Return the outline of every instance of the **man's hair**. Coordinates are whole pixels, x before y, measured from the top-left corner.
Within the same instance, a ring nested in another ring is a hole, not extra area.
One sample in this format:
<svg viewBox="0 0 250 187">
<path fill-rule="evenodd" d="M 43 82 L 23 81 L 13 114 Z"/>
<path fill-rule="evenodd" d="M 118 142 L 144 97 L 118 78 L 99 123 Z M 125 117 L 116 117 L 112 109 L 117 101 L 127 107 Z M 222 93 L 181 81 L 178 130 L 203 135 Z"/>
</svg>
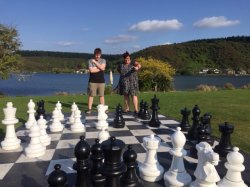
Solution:
<svg viewBox="0 0 250 187">
<path fill-rule="evenodd" d="M 100 48 L 96 48 L 94 51 L 94 54 L 101 54 L 101 49 Z"/>
<path fill-rule="evenodd" d="M 127 50 L 124 54 L 123 52 L 123 58 L 126 58 L 131 55 L 128 53 L 128 52 Z"/>
</svg>

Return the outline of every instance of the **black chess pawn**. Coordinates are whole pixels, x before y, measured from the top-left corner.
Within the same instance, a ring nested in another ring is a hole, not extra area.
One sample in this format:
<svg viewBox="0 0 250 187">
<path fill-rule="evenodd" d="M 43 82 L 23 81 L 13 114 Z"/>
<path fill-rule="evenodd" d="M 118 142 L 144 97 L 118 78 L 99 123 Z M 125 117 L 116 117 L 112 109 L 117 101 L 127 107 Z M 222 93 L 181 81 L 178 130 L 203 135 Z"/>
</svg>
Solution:
<svg viewBox="0 0 250 187">
<path fill-rule="evenodd" d="M 104 154 L 104 162 L 103 166 L 102 173 L 106 178 L 106 187 L 120 187 L 120 178 L 123 172 L 125 172 L 126 169 L 124 164 L 121 159 L 122 157 L 121 158 L 122 151 L 125 146 L 125 143 L 121 140 L 119 140 L 114 137 L 109 137 L 111 138 L 101 143 Z"/>
<path fill-rule="evenodd" d="M 143 111 L 143 115 L 142 113 L 141 119 L 146 120 L 150 120 L 151 116 L 149 112 L 148 111 L 148 106 L 147 102 L 144 102 Z"/>
<path fill-rule="evenodd" d="M 140 109 L 138 113 L 138 117 L 141 118 L 144 112 L 144 102 L 145 101 L 141 100 L 140 105 Z"/>
<path fill-rule="evenodd" d="M 225 124 L 220 124 L 219 126 L 219 130 L 221 133 L 221 138 L 219 143 L 216 147 L 215 145 L 214 151 L 218 153 L 220 156 L 221 157 L 226 157 L 228 153 L 232 151 L 233 149 L 233 147 L 231 143 L 231 134 L 232 134 L 234 130 L 234 126 L 233 125 L 228 123 L 228 122 L 223 123 Z"/>
<path fill-rule="evenodd" d="M 189 123 L 189 116 L 191 112 L 192 111 L 188 110 L 185 106 L 185 108 L 181 110 L 182 120 L 180 125 L 181 129 L 181 131 L 187 132 L 189 131 L 191 127 Z"/>
<path fill-rule="evenodd" d="M 44 100 L 41 100 L 37 102 L 37 107 L 35 119 L 37 120 L 40 119 L 41 114 L 44 118 L 45 119 L 47 119 L 47 117 L 45 113 Z"/>
<path fill-rule="evenodd" d="M 205 141 L 211 145 L 212 147 L 214 143 L 214 139 L 211 135 L 212 131 L 211 126 L 211 115 L 209 113 L 205 113 L 203 116 L 201 121 L 205 129 L 205 135 L 206 139 L 203 141 Z"/>
<path fill-rule="evenodd" d="M 99 139 L 96 139 L 94 145 L 92 145 L 91 150 L 91 155 L 90 157 L 92 161 L 92 165 L 91 174 L 92 180 L 94 187 L 105 187 L 105 180 L 106 180 L 104 176 L 102 175 L 101 171 L 103 163 L 104 156 L 103 151 L 101 147 L 101 144 L 99 143 Z"/>
<path fill-rule="evenodd" d="M 197 140 L 197 129 L 199 125 L 200 121 L 200 117 L 199 116 L 201 112 L 198 106 L 199 105 L 195 105 L 195 106 L 192 110 L 193 117 L 192 118 L 193 122 L 192 126 L 188 132 L 187 137 L 190 140 Z"/>
<path fill-rule="evenodd" d="M 54 167 L 55 170 L 49 174 L 48 179 L 48 181 L 49 187 L 64 187 L 68 186 L 67 181 L 67 176 L 66 171 L 65 173 L 62 169 L 61 171 L 61 166 L 60 164 L 56 164 Z"/>
<path fill-rule="evenodd" d="M 136 159 L 137 159 L 137 155 L 135 151 L 133 150 L 131 145 L 129 145 L 127 150 L 124 152 L 123 156 L 123 160 L 125 164 L 127 169 L 126 172 L 124 172 L 120 180 L 121 184 L 121 187 L 143 187 L 143 185 L 142 181 L 138 176 L 136 172 L 136 170 L 138 166 Z"/>
<path fill-rule="evenodd" d="M 151 99 L 152 104 L 150 108 L 151 108 L 152 112 L 152 116 L 150 121 L 149 122 L 149 126 L 154 127 L 160 127 L 161 123 L 158 118 L 158 111 L 160 108 L 158 105 L 159 101 L 160 100 L 156 98 L 156 94 L 153 99 Z"/>
<path fill-rule="evenodd" d="M 89 163 L 90 149 L 90 145 L 85 141 L 85 137 L 81 135 L 80 140 L 76 145 L 74 151 L 76 157 L 76 161 L 73 166 L 73 169 L 77 171 L 76 185 L 74 186 L 79 187 L 91 187 L 93 186 L 90 178 L 89 171 L 89 167 L 90 167 Z"/>
<path fill-rule="evenodd" d="M 122 107 L 120 103 L 116 108 L 116 110 L 113 126 L 115 128 L 123 128 L 125 126 L 125 122 L 122 114 Z"/>
<path fill-rule="evenodd" d="M 205 127 L 204 123 L 202 123 L 198 126 L 197 131 L 197 143 L 199 143 L 207 140 L 206 133 L 206 125 Z M 201 118 L 201 122 L 203 120 L 202 116 Z"/>
</svg>

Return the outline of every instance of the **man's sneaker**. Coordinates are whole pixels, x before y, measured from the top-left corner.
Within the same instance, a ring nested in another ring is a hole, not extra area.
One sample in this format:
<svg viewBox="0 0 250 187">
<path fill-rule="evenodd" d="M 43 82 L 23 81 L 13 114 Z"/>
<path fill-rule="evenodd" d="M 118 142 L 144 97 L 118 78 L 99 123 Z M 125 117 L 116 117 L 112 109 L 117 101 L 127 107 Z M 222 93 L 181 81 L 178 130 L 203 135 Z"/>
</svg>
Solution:
<svg viewBox="0 0 250 187">
<path fill-rule="evenodd" d="M 89 109 L 85 111 L 85 114 L 91 114 L 92 110 L 91 112 L 91 109 Z"/>
</svg>

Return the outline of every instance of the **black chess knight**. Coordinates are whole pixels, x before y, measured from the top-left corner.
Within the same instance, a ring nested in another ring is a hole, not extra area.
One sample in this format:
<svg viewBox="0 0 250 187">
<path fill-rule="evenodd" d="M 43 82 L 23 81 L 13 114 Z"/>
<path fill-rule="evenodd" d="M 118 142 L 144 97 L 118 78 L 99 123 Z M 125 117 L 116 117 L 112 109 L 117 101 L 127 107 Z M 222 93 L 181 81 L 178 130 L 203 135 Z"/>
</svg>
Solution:
<svg viewBox="0 0 250 187">
<path fill-rule="evenodd" d="M 40 116 L 43 115 L 43 118 L 46 119 L 47 119 L 47 117 L 45 113 L 45 109 L 44 104 L 45 103 L 44 100 L 41 100 L 37 102 L 37 104 L 36 117 L 35 115 L 36 120 L 40 119 Z"/>
</svg>

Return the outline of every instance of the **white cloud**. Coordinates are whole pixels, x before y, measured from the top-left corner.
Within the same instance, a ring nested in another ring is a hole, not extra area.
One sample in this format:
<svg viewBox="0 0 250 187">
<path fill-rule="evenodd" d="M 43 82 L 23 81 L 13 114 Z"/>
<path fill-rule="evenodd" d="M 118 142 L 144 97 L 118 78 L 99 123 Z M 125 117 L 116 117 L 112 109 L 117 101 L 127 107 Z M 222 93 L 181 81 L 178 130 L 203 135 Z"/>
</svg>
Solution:
<svg viewBox="0 0 250 187">
<path fill-rule="evenodd" d="M 224 16 L 220 16 L 218 17 L 206 17 L 194 23 L 193 26 L 197 27 L 206 28 L 211 28 L 222 27 L 233 26 L 238 24 L 241 22 L 238 20 L 229 20 L 225 17 Z"/>
<path fill-rule="evenodd" d="M 146 32 L 150 31 L 167 30 L 177 30 L 181 28 L 183 24 L 176 19 L 171 19 L 173 20 L 148 20 L 142 21 L 136 24 L 132 25 L 129 29 L 131 31 L 141 31 Z"/>
<path fill-rule="evenodd" d="M 64 41 L 61 41 L 57 42 L 57 45 L 64 47 L 68 47 L 76 44 L 75 42 Z"/>
<path fill-rule="evenodd" d="M 88 28 L 81 28 L 80 30 L 83 32 L 88 31 L 90 29 Z"/>
<path fill-rule="evenodd" d="M 127 42 L 133 41 L 137 38 L 135 36 L 129 35 L 117 35 L 119 36 L 115 36 L 109 39 L 106 39 L 104 42 L 104 43 L 109 44 L 115 44 Z"/>
<path fill-rule="evenodd" d="M 169 42 L 166 42 L 161 45 L 171 45 L 173 43 Z"/>
</svg>

